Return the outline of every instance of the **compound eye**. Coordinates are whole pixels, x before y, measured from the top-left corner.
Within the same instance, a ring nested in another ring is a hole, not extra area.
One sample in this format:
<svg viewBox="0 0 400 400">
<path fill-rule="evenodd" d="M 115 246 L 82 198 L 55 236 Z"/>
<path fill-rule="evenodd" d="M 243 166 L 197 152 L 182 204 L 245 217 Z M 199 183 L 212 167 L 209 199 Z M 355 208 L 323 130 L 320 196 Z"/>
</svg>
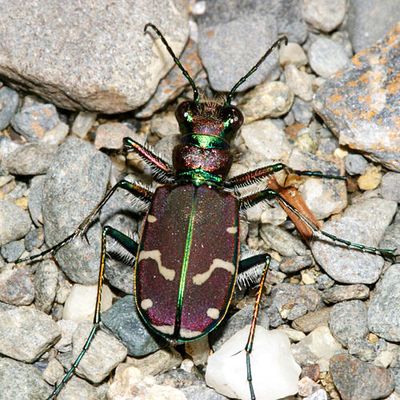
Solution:
<svg viewBox="0 0 400 400">
<path fill-rule="evenodd" d="M 226 129 L 230 130 L 235 132 L 236 131 L 240 128 L 243 123 L 244 120 L 243 115 L 239 109 L 233 106 L 227 106 L 223 108 L 222 109 L 220 115 L 221 118 L 224 123 Z"/>
<path fill-rule="evenodd" d="M 179 124 L 187 124 L 192 122 L 193 117 L 196 113 L 197 111 L 197 107 L 195 102 L 193 101 L 185 101 L 181 103 L 180 103 L 176 110 L 175 115 Z"/>
</svg>

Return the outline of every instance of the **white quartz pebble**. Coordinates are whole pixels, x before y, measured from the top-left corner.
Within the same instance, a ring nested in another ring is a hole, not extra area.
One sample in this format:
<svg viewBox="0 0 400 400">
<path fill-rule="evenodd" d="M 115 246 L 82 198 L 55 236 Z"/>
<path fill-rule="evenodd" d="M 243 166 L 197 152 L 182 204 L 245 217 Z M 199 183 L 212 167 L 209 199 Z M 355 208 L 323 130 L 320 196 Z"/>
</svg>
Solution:
<svg viewBox="0 0 400 400">
<path fill-rule="evenodd" d="M 251 360 L 253 383 L 257 400 L 276 400 L 298 393 L 298 380 L 301 370 L 300 366 L 296 363 L 290 349 L 290 343 L 288 337 L 280 330 L 268 331 L 257 325 Z M 225 342 L 219 350 L 209 357 L 205 378 L 207 384 L 225 396 L 245 400 L 250 399 L 246 368 L 246 354 L 244 350 L 248 337 L 250 326 L 246 326 Z"/>
</svg>

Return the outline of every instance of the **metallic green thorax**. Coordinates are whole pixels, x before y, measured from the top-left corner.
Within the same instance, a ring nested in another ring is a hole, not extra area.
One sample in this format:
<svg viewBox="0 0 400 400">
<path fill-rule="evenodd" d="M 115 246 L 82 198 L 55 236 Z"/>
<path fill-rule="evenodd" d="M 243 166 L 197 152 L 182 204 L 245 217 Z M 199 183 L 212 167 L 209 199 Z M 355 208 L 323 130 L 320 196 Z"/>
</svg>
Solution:
<svg viewBox="0 0 400 400">
<path fill-rule="evenodd" d="M 220 186 L 223 180 L 223 177 L 207 172 L 200 168 L 196 169 L 181 172 L 177 175 L 178 179 L 182 177 L 184 181 L 190 181 L 196 186 L 200 186 L 206 184 L 212 186 Z"/>
</svg>

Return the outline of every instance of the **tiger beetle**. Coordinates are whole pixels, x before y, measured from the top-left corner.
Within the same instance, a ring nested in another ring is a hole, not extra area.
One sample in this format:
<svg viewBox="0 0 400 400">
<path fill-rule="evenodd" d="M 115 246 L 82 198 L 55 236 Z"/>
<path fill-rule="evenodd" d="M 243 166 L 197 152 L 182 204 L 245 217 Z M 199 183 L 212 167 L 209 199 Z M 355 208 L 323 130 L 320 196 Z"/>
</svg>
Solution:
<svg viewBox="0 0 400 400">
<path fill-rule="evenodd" d="M 202 100 L 194 81 L 180 62 L 158 28 L 149 23 L 145 27 L 145 33 L 150 27 L 161 40 L 174 61 L 188 81 L 193 91 L 193 101 L 183 101 L 175 111 L 181 132 L 180 143 L 174 148 L 172 166 L 143 145 L 129 138 L 124 138 L 124 148 L 127 153 L 136 153 L 151 167 L 155 181 L 161 184 L 153 193 L 139 184 L 121 180 L 108 193 L 72 234 L 56 245 L 35 256 L 20 261 L 29 261 L 57 251 L 75 238 L 84 234 L 101 209 L 117 189 L 124 189 L 147 205 L 148 209 L 139 243 L 108 225 L 102 229 L 101 256 L 95 312 L 93 326 L 81 352 L 47 400 L 54 399 L 74 373 L 100 326 L 100 313 L 106 254 L 106 238 L 110 237 L 135 257 L 134 274 L 134 295 L 137 309 L 148 329 L 175 344 L 196 340 L 208 334 L 219 325 L 226 315 L 237 281 L 245 282 L 254 270 L 259 281 L 248 339 L 245 346 L 247 377 L 251 400 L 256 398 L 252 382 L 251 355 L 259 307 L 263 288 L 271 258 L 267 253 L 239 260 L 239 217 L 241 212 L 261 202 L 275 200 L 283 207 L 303 238 L 310 241 L 316 233 L 350 248 L 391 258 L 395 250 L 371 247 L 341 239 L 320 229 L 316 218 L 308 208 L 296 188 L 279 184 L 274 174 L 280 171 L 289 175 L 345 180 L 343 176 L 323 174 L 319 171 L 297 171 L 281 163 L 262 167 L 231 178 L 227 178 L 233 159 L 230 149 L 230 142 L 243 123 L 243 114 L 231 103 L 237 90 L 247 79 L 282 42 L 287 43 L 287 37 L 279 38 L 258 61 L 233 87 L 223 102 Z M 241 198 L 239 189 L 257 183 L 265 178 L 265 189 Z"/>
</svg>

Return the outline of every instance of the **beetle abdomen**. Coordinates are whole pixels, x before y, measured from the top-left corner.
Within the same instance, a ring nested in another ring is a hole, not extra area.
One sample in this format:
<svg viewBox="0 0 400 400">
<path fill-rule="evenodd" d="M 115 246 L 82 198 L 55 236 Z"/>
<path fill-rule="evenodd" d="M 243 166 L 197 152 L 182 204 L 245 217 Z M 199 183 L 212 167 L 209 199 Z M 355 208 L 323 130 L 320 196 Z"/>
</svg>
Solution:
<svg viewBox="0 0 400 400">
<path fill-rule="evenodd" d="M 238 202 L 231 194 L 205 186 L 195 187 L 191 185 L 171 186 L 166 185 L 156 190 L 144 227 L 135 272 L 135 291 L 138 308 L 145 321 L 154 329 L 168 338 L 179 341 L 191 340 L 207 333 L 214 328 L 223 317 L 228 307 L 236 278 L 238 254 Z"/>
</svg>

